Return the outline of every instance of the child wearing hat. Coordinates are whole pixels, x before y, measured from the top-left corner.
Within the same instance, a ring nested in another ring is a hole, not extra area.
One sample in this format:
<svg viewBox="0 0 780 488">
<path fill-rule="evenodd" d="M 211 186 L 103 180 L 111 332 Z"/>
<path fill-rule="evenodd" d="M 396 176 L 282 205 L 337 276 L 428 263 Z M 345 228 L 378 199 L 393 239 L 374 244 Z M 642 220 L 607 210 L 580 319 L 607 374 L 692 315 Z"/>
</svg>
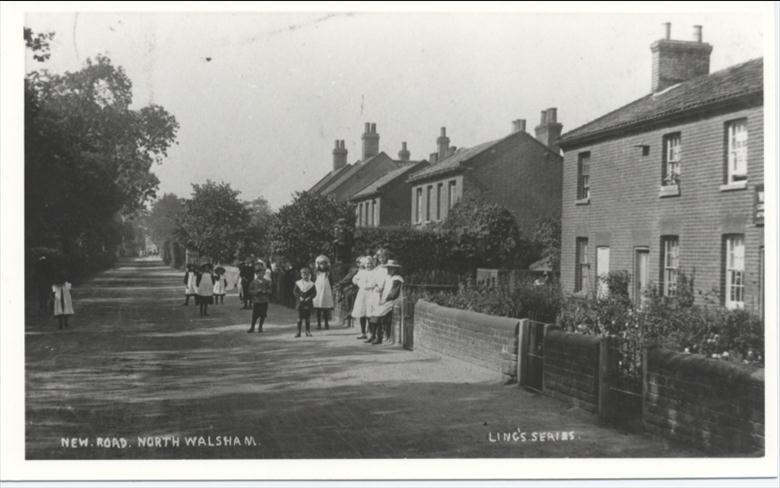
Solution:
<svg viewBox="0 0 780 488">
<path fill-rule="evenodd" d="M 185 301 L 181 306 L 188 306 L 191 297 L 196 300 L 197 293 L 196 286 L 196 282 L 197 276 L 195 272 L 195 266 L 192 264 L 187 264 L 184 278 L 185 292 Z"/>
<path fill-rule="evenodd" d="M 213 292 L 214 298 L 214 304 L 224 304 L 224 298 L 226 293 L 227 287 L 227 280 L 225 276 L 226 269 L 220 266 L 215 269 Z"/>
<path fill-rule="evenodd" d="M 315 283 L 311 281 L 311 273 L 308 267 L 303 267 L 300 271 L 301 280 L 296 281 L 293 293 L 296 299 L 296 307 L 298 311 L 297 333 L 294 337 L 299 338 L 301 335 L 303 322 L 305 322 L 305 333 L 307 337 L 311 337 L 310 326 L 310 318 L 313 306 L 313 301 L 316 295 Z"/>
<path fill-rule="evenodd" d="M 357 294 L 354 301 L 354 305 L 352 309 L 351 316 L 360 322 L 361 335 L 357 339 L 367 339 L 366 331 L 370 315 L 369 310 L 370 307 L 369 298 L 374 286 L 373 272 L 374 266 L 374 262 L 372 256 L 364 256 L 359 259 L 359 268 L 352 281 L 357 289 Z"/>
<path fill-rule="evenodd" d="M 383 340 L 383 336 L 389 339 L 391 335 L 392 319 L 392 314 L 395 303 L 401 297 L 403 284 L 403 279 L 400 275 L 400 264 L 395 260 L 389 259 L 382 266 L 387 271 L 387 276 L 384 282 L 380 284 L 380 299 L 378 304 L 374 311 L 374 316 L 376 324 L 377 336 L 371 344 L 375 345 L 382 344 Z"/>
<path fill-rule="evenodd" d="M 206 263 L 201 267 L 201 271 L 196 280 L 196 290 L 197 288 L 196 302 L 199 306 L 200 317 L 208 316 L 208 305 L 213 303 L 214 287 L 214 277 L 211 272 L 212 271 L 211 264 Z"/>
<path fill-rule="evenodd" d="M 317 328 L 321 330 L 324 319 L 325 330 L 329 329 L 330 312 L 334 306 L 334 302 L 330 272 L 330 263 L 328 258 L 323 255 L 319 255 L 315 261 L 316 271 L 314 283 L 315 283 L 316 295 L 314 299 L 313 304 L 317 319 Z"/>
<path fill-rule="evenodd" d="M 254 332 L 255 326 L 259 320 L 258 333 L 263 333 L 263 325 L 267 315 L 268 305 L 271 289 L 271 285 L 269 281 L 264 278 L 265 274 L 265 264 L 261 262 L 256 264 L 255 269 L 255 278 L 249 285 L 249 289 L 248 293 L 252 303 L 251 328 L 246 332 L 250 333 Z"/>
</svg>

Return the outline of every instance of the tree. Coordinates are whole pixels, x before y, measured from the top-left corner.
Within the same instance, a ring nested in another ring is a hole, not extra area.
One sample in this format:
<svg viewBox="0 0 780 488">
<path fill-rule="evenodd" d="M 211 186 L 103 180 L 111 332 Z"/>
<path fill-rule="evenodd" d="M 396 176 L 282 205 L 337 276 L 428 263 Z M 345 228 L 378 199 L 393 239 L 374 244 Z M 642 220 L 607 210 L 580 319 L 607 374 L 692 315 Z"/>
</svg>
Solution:
<svg viewBox="0 0 780 488">
<path fill-rule="evenodd" d="M 192 198 L 184 203 L 184 211 L 177 224 L 176 237 L 187 247 L 220 263 L 226 263 L 235 257 L 236 243 L 243 239 L 250 222 L 249 208 L 238 198 L 239 192 L 232 189 L 228 183 L 218 183 L 208 180 L 204 185 L 193 184 Z"/>
<path fill-rule="evenodd" d="M 480 266 L 491 267 L 504 267 L 525 266 L 531 262 L 535 255 L 530 244 L 522 239 L 515 219 L 507 209 L 478 199 L 474 198 L 460 201 L 451 210 L 441 229 L 447 234 L 451 246 L 450 253 L 462 272 L 470 272 Z"/>
<path fill-rule="evenodd" d="M 307 192 L 295 193 L 293 202 L 280 208 L 274 219 L 271 231 L 271 247 L 272 253 L 289 261 L 293 266 L 298 267 L 310 264 L 320 253 L 333 257 L 333 242 L 335 238 L 335 226 L 339 218 L 345 218 L 351 227 L 354 223 L 354 212 L 350 204 L 338 202 L 331 198 Z"/>
<path fill-rule="evenodd" d="M 152 240 L 158 247 L 162 247 L 163 243 L 174 236 L 177 228 L 177 223 L 181 219 L 184 209 L 184 200 L 174 194 L 166 193 L 152 204 L 151 209 L 146 217 L 145 222 Z"/>
<path fill-rule="evenodd" d="M 274 215 L 266 199 L 261 196 L 253 200 L 245 203 L 250 216 L 250 222 L 243 237 L 238 243 L 236 251 L 236 255 L 239 259 L 252 254 L 259 256 L 267 256 L 270 252 L 270 246 L 269 237 Z"/>
<path fill-rule="evenodd" d="M 538 221 L 533 236 L 533 240 L 540 248 L 541 256 L 547 260 L 548 265 L 555 276 L 559 276 L 560 272 L 561 232 L 561 224 L 559 219 L 548 217 Z"/>
<path fill-rule="evenodd" d="M 28 247 L 41 246 L 60 250 L 72 267 L 83 273 L 107 265 L 115 256 L 122 241 L 122 219 L 136 215 L 155 194 L 159 182 L 151 170 L 152 165 L 162 161 L 169 146 L 174 143 L 178 126 L 176 119 L 161 107 L 154 105 L 132 110 L 132 84 L 122 68 L 114 66 L 106 56 L 88 60 L 82 70 L 55 75 L 44 70 L 29 72 L 25 79 L 25 236 Z M 49 58 L 48 43 L 53 34 L 36 34 L 25 28 L 25 42 L 38 62 Z"/>
</svg>

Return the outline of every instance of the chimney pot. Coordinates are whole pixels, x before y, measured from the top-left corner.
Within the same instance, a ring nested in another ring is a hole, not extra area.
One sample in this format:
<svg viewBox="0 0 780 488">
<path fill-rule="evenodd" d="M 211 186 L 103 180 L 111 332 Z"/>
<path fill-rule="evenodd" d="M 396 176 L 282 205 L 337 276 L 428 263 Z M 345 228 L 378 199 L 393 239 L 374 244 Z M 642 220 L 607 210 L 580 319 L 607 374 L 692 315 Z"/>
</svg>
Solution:
<svg viewBox="0 0 780 488">
<path fill-rule="evenodd" d="M 547 117 L 546 110 L 542 110 L 541 112 L 540 121 L 540 125 L 542 125 L 546 124 L 547 120 Z"/>
<path fill-rule="evenodd" d="M 402 142 L 402 147 L 398 154 L 399 155 L 399 159 L 403 161 L 409 161 L 410 159 L 410 153 L 407 148 L 407 142 Z"/>
<path fill-rule="evenodd" d="M 671 39 L 671 23 L 669 22 L 664 22 L 663 24 L 662 22 L 663 32 L 663 39 L 667 40 Z"/>
<path fill-rule="evenodd" d="M 365 134 L 369 134 L 370 132 L 370 123 L 366 122 L 365 125 L 364 132 Z"/>
<path fill-rule="evenodd" d="M 437 139 L 438 158 L 443 158 L 447 156 L 448 152 L 449 145 L 450 139 L 446 135 L 446 127 L 441 127 L 441 135 Z"/>
<path fill-rule="evenodd" d="M 362 160 L 364 161 L 378 154 L 379 152 L 379 135 L 376 131 L 376 124 L 367 122 L 365 125 L 365 132 L 362 137 Z"/>
<path fill-rule="evenodd" d="M 371 132 L 372 134 L 376 134 L 376 125 L 377 124 L 373 123 L 371 125 Z"/>
<path fill-rule="evenodd" d="M 512 122 L 513 130 L 513 132 L 525 132 L 526 130 L 526 120 L 524 119 L 517 119 Z"/>
<path fill-rule="evenodd" d="M 547 121 L 545 121 L 549 124 L 558 122 L 557 121 L 557 108 L 552 107 L 554 108 L 548 108 L 546 111 L 547 117 Z"/>
<path fill-rule="evenodd" d="M 681 83 L 696 77 L 709 74 L 710 60 L 710 55 L 712 51 L 712 45 L 702 42 L 701 35 L 701 26 L 695 25 L 694 30 L 694 39 L 689 41 L 679 40 L 670 40 L 669 30 L 666 37 L 652 43 L 650 47 L 652 55 L 652 65 L 651 88 L 653 93 L 657 93 L 676 84 Z M 663 23 L 664 27 L 671 24 Z"/>
<path fill-rule="evenodd" d="M 693 27 L 694 39 L 695 42 L 700 43 L 702 42 L 702 26 L 700 25 L 694 25 Z"/>
</svg>

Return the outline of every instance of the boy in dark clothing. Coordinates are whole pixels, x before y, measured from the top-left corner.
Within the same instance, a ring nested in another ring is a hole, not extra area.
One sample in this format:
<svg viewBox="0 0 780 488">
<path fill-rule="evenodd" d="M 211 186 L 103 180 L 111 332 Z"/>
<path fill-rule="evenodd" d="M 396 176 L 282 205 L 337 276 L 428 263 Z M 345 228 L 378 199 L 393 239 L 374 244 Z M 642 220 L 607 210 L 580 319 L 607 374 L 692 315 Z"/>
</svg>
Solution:
<svg viewBox="0 0 780 488">
<path fill-rule="evenodd" d="M 249 290 L 250 285 L 254 279 L 255 273 L 251 258 L 247 258 L 244 263 L 239 268 L 240 283 L 242 288 L 243 305 L 241 309 L 249 309 L 252 302 Z"/>
<path fill-rule="evenodd" d="M 310 326 L 310 318 L 313 306 L 313 300 L 316 295 L 316 289 L 314 284 L 311 280 L 311 272 L 307 267 L 301 269 L 301 279 L 296 282 L 293 292 L 296 299 L 296 306 L 299 316 L 297 324 L 297 333 L 294 337 L 298 338 L 301 336 L 302 328 L 302 323 L 305 322 L 306 329 L 305 333 L 307 337 L 311 337 Z"/>
<path fill-rule="evenodd" d="M 265 272 L 265 266 L 259 262 L 255 269 L 255 277 L 248 287 L 248 294 L 252 303 L 252 315 L 251 328 L 246 332 L 250 333 L 254 332 L 255 325 L 259 320 L 258 333 L 263 333 L 263 325 L 267 314 L 268 302 L 271 290 L 271 285 L 270 281 L 264 278 Z"/>
</svg>

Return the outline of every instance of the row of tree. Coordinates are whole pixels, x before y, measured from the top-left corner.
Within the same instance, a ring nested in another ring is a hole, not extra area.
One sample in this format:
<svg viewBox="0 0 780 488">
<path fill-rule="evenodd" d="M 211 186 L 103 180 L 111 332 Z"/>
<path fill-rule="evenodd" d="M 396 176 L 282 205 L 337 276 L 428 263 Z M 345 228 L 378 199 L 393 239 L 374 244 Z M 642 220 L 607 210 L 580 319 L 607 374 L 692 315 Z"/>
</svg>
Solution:
<svg viewBox="0 0 780 488">
<path fill-rule="evenodd" d="M 25 234 L 28 267 L 43 254 L 55 261 L 74 279 L 110 264 L 125 248 L 134 246 L 139 240 L 140 219 L 147 202 L 155 196 L 159 181 L 151 170 L 154 164 L 160 163 L 175 140 L 179 125 L 174 117 L 162 107 L 154 104 L 137 109 L 132 108 L 132 83 L 122 68 L 114 65 L 107 56 L 96 56 L 77 71 L 54 74 L 43 69 L 29 71 L 25 77 Z M 54 34 L 37 34 L 25 28 L 24 37 L 32 62 L 43 62 L 50 58 L 49 44 Z"/>
</svg>

